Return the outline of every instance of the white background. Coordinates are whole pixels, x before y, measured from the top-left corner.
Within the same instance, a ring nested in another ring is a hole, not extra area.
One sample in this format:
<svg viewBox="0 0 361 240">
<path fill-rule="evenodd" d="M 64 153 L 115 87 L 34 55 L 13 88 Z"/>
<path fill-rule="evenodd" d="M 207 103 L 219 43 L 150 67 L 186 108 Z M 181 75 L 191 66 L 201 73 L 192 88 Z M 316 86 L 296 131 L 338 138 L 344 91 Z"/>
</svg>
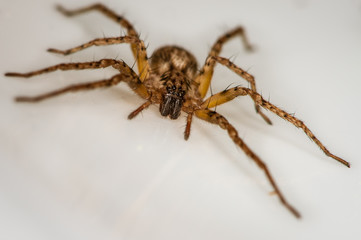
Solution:
<svg viewBox="0 0 361 240">
<path fill-rule="evenodd" d="M 65 57 L 47 53 L 46 49 L 50 47 L 65 49 L 101 36 L 118 36 L 123 33 L 119 26 L 97 13 L 93 13 L 69 19 L 56 12 L 54 6 L 60 0 L 14 0 L 0 2 L 0 110 L 0 239 L 245 239 L 356 239 L 360 239 L 361 207 L 360 135 L 361 69 L 361 0 L 320 1 L 303 0 L 251 1 L 192 1 L 184 0 L 178 3 L 158 0 L 146 1 L 105 1 L 106 5 L 129 19 L 149 45 L 149 55 L 156 48 L 165 44 L 179 44 L 192 51 L 202 64 L 211 46 L 218 36 L 237 25 L 244 25 L 250 40 L 258 49 L 253 53 L 245 53 L 238 38 L 228 43 L 221 55 L 231 58 L 238 65 L 255 75 L 259 90 L 265 98 L 302 119 L 331 151 L 352 163 L 351 170 L 327 157 L 299 130 L 268 112 L 274 124 L 268 127 L 256 113 L 251 100 L 244 96 L 217 108 L 239 130 L 239 134 L 267 164 L 285 196 L 302 214 L 302 219 L 297 220 L 279 203 L 263 173 L 232 142 L 224 130 L 196 119 L 193 123 L 191 137 L 187 142 L 183 140 L 185 116 L 173 121 L 161 117 L 154 105 L 130 122 L 126 116 L 144 102 L 123 84 L 111 89 L 69 94 L 36 104 L 15 104 L 12 99 L 18 95 L 34 95 L 75 83 L 102 79 L 112 76 L 113 70 L 72 71 L 47 74 L 29 79 L 6 78 L 2 74 L 8 71 L 26 72 L 59 63 L 97 60 L 105 57 L 123 59 L 131 65 L 133 61 L 128 46 L 95 47 L 80 53 Z M 247 86 L 246 82 L 223 67 L 217 67 L 212 84 L 213 92 L 221 91 L 231 83 Z M 89 5 L 91 1 L 69 1 L 61 1 L 64 6 L 71 8 Z"/>
</svg>

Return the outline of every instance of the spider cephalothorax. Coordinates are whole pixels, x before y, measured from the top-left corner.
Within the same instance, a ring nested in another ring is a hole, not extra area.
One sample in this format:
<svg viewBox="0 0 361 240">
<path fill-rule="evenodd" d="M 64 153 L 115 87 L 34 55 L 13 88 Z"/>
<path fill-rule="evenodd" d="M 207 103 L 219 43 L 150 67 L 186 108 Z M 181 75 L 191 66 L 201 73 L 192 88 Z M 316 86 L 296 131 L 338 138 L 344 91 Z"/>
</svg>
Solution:
<svg viewBox="0 0 361 240">
<path fill-rule="evenodd" d="M 163 89 L 162 93 L 163 93 L 162 99 L 160 105 L 160 112 L 162 116 L 168 116 L 172 119 L 176 119 L 179 117 L 184 101 L 184 97 L 187 92 L 187 85 L 188 81 L 182 73 L 176 70 L 171 71 L 167 72 L 162 75 L 161 81 L 163 81 Z"/>
<path fill-rule="evenodd" d="M 127 20 L 100 4 L 95 4 L 88 7 L 70 11 L 59 6 L 58 10 L 68 17 L 93 10 L 99 11 L 118 23 L 127 30 L 127 35 L 122 37 L 100 38 L 67 50 L 49 49 L 50 52 L 66 55 L 94 46 L 127 43 L 131 45 L 131 49 L 138 65 L 138 74 L 123 61 L 112 59 L 103 59 L 96 61 L 77 63 L 64 63 L 45 68 L 40 70 L 26 73 L 6 73 L 5 76 L 29 77 L 58 70 L 73 70 L 105 68 L 110 66 L 120 72 L 109 79 L 73 85 L 34 97 L 21 96 L 14 99 L 19 102 L 36 102 L 65 93 L 114 86 L 121 82 L 125 83 L 137 94 L 146 101 L 127 117 L 131 119 L 152 104 L 159 104 L 161 116 L 168 116 L 172 119 L 177 119 L 182 111 L 187 114 L 187 120 L 184 137 L 187 141 L 189 137 L 193 115 L 203 120 L 217 125 L 228 132 L 229 136 L 238 147 L 262 169 L 282 204 L 292 212 L 296 217 L 300 217 L 299 212 L 288 203 L 279 189 L 266 165 L 246 144 L 239 136 L 235 128 L 230 124 L 226 118 L 217 112 L 210 110 L 214 107 L 230 101 L 239 96 L 250 96 L 255 103 L 256 111 L 267 123 L 271 124 L 269 118 L 261 111 L 261 107 L 270 111 L 301 129 L 328 156 L 349 167 L 349 163 L 341 158 L 329 152 L 325 147 L 302 121 L 267 101 L 257 92 L 254 77 L 227 59 L 219 56 L 223 45 L 233 37 L 240 36 L 247 50 L 252 49 L 241 26 L 221 36 L 214 44 L 202 68 L 198 71 L 197 62 L 192 54 L 180 47 L 174 46 L 161 47 L 153 53 L 152 57 L 148 59 L 145 45 L 133 27 Z M 223 65 L 244 79 L 250 84 L 250 88 L 236 87 L 228 89 L 204 99 L 209 88 L 216 63 Z"/>
<path fill-rule="evenodd" d="M 150 73 L 155 76 L 150 80 L 154 82 L 160 80 L 160 86 L 159 90 L 162 95 L 160 105 L 160 112 L 162 116 L 168 116 L 172 119 L 178 119 L 185 101 L 185 96 L 190 88 L 192 79 L 195 77 L 197 69 L 197 62 L 193 55 L 184 49 L 176 46 L 166 46 L 158 49 L 154 52 L 150 60 Z"/>
</svg>

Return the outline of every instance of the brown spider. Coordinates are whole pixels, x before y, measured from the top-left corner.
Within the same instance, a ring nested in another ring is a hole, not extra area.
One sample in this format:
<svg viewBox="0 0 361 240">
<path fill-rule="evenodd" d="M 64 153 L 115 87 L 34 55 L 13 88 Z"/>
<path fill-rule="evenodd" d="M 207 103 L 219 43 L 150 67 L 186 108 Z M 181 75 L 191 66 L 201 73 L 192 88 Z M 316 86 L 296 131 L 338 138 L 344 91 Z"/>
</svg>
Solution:
<svg viewBox="0 0 361 240">
<path fill-rule="evenodd" d="M 128 119 L 131 119 L 152 104 L 159 104 L 159 109 L 162 116 L 167 116 L 171 119 L 177 119 L 182 111 L 187 114 L 187 121 L 184 135 L 185 141 L 189 138 L 193 114 L 201 119 L 219 126 L 227 131 L 231 139 L 262 169 L 282 204 L 299 219 L 300 213 L 288 203 L 276 184 L 266 165 L 244 142 L 239 136 L 236 129 L 220 114 L 209 109 L 235 99 L 239 96 L 249 95 L 254 102 L 256 111 L 270 125 L 270 119 L 261 111 L 261 107 L 272 112 L 291 123 L 298 128 L 302 129 L 309 138 L 328 156 L 349 167 L 350 163 L 330 153 L 302 121 L 267 101 L 257 92 L 254 77 L 234 64 L 228 59 L 219 56 L 223 45 L 233 37 L 240 36 L 247 50 L 251 50 L 251 46 L 248 41 L 243 28 L 239 27 L 221 36 L 212 47 L 203 67 L 198 71 L 196 59 L 189 51 L 177 46 L 167 46 L 159 48 L 153 53 L 151 58 L 147 57 L 146 47 L 131 24 L 125 18 L 117 15 L 112 11 L 101 4 L 95 4 L 88 7 L 70 11 L 58 5 L 57 9 L 66 16 L 72 16 L 94 10 L 98 11 L 120 24 L 127 32 L 127 36 L 95 39 L 89 42 L 67 50 L 47 49 L 51 52 L 66 55 L 94 46 L 101 46 L 114 44 L 127 43 L 131 45 L 131 49 L 138 66 L 138 74 L 123 61 L 112 59 L 103 59 L 99 61 L 76 63 L 64 63 L 45 68 L 40 70 L 26 73 L 6 73 L 5 76 L 18 77 L 29 77 L 58 70 L 76 70 L 105 68 L 110 66 L 121 72 L 109 79 L 73 85 L 34 97 L 21 96 L 16 98 L 16 102 L 36 102 L 66 93 L 114 86 L 121 82 L 126 82 L 133 91 L 146 100 L 142 105 L 128 115 Z M 239 87 L 234 87 L 215 94 L 204 100 L 210 84 L 216 63 L 222 64 L 250 83 L 251 88 Z"/>
</svg>

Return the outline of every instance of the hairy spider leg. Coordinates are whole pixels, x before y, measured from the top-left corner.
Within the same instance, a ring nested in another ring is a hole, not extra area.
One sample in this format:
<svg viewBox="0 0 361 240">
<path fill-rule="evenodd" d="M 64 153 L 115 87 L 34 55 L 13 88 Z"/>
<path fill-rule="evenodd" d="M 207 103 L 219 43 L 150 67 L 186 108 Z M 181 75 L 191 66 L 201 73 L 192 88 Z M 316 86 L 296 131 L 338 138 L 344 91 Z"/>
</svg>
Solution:
<svg viewBox="0 0 361 240">
<path fill-rule="evenodd" d="M 127 31 L 127 35 L 131 36 L 140 40 L 138 34 L 132 25 L 127 19 L 122 16 L 118 15 L 108 8 L 102 4 L 98 3 L 90 6 L 72 10 L 65 9 L 65 8 L 59 5 L 57 6 L 57 10 L 66 16 L 70 16 L 69 17 L 85 13 L 91 11 L 98 11 L 122 26 Z M 145 70 L 147 66 L 147 58 L 144 58 L 144 54 L 140 53 L 138 46 L 134 43 L 131 44 L 131 49 L 134 57 L 137 61 L 138 65 L 139 74 Z M 145 49 L 144 43 L 142 43 L 142 49 L 146 50 Z M 141 76 L 142 81 L 145 76 Z"/>
<path fill-rule="evenodd" d="M 200 71 L 199 75 L 197 76 L 195 81 L 200 84 L 199 85 L 199 92 L 202 98 L 204 98 L 208 91 L 213 74 L 216 61 L 210 61 L 210 58 L 214 57 L 219 55 L 221 51 L 224 44 L 233 38 L 237 36 L 240 36 L 243 42 L 245 47 L 247 50 L 251 50 L 252 48 L 246 36 L 244 29 L 242 27 L 238 27 L 226 33 L 217 39 L 217 40 L 212 47 L 210 53 L 209 53 L 204 65 Z M 250 83 L 253 89 L 254 87 L 255 89 L 255 85 L 254 81 Z"/>
<path fill-rule="evenodd" d="M 334 159 L 348 167 L 350 167 L 350 163 L 339 157 L 332 154 L 329 151 L 312 132 L 302 121 L 267 101 L 263 99 L 260 94 L 248 88 L 240 87 L 235 87 L 219 93 L 218 93 L 207 99 L 202 103 L 202 108 L 206 109 L 209 106 L 216 106 L 226 102 L 230 101 L 236 97 L 241 96 L 249 95 L 253 100 L 256 104 L 274 113 L 285 120 L 291 123 L 298 128 L 301 128 L 308 137 L 328 156 Z"/>
<path fill-rule="evenodd" d="M 202 98 L 204 98 L 208 91 L 213 74 L 216 62 L 226 66 L 233 71 L 239 75 L 244 79 L 249 82 L 252 90 L 256 91 L 256 84 L 253 76 L 240 69 L 241 71 L 235 69 L 235 65 L 231 63 L 228 59 L 218 57 L 221 51 L 224 44 L 228 41 L 232 39 L 233 37 L 240 36 L 247 51 L 251 51 L 252 47 L 248 40 L 244 30 L 242 27 L 238 27 L 221 36 L 215 43 L 212 48 L 206 60 L 204 65 L 196 79 L 196 82 L 200 84 L 199 87 L 199 92 Z M 255 105 L 256 110 L 268 124 L 272 124 L 268 117 L 263 114 L 259 106 Z"/>
<path fill-rule="evenodd" d="M 187 140 L 188 140 L 189 136 L 190 136 L 191 126 L 193 116 L 193 112 L 189 113 L 188 112 L 186 126 L 184 134 L 184 139 Z"/>
<path fill-rule="evenodd" d="M 89 83 L 71 85 L 67 87 L 44 94 L 38 96 L 32 97 L 21 96 L 14 99 L 19 102 L 36 102 L 68 92 L 72 92 L 82 90 L 87 90 L 104 87 L 109 87 L 117 84 L 121 81 L 126 82 L 132 90 L 142 97 L 146 99 L 150 96 L 146 88 L 137 75 L 125 62 L 112 59 L 103 59 L 99 61 L 78 63 L 64 63 L 52 66 L 39 70 L 31 72 L 25 73 L 15 73 L 11 72 L 5 74 L 5 76 L 14 77 L 21 77 L 28 78 L 33 76 L 51 72 L 58 70 L 64 70 L 62 71 L 71 70 L 96 69 L 109 67 L 110 66 L 120 71 L 121 73 L 109 79 L 93 82 L 87 82 Z"/>
<path fill-rule="evenodd" d="M 56 90 L 40 95 L 32 97 L 24 96 L 19 96 L 14 99 L 18 102 L 36 102 L 41 101 L 45 99 L 53 97 L 69 92 L 76 92 L 82 90 L 90 90 L 103 87 L 109 87 L 117 84 L 124 79 L 121 75 L 122 74 L 118 74 L 109 79 L 92 82 L 84 83 L 80 84 L 76 84 Z"/>
<path fill-rule="evenodd" d="M 202 98 L 204 98 L 208 91 L 213 74 L 215 65 L 216 62 L 208 60 L 212 57 L 215 56 L 219 56 L 220 53 L 224 44 L 233 38 L 237 36 L 240 36 L 243 42 L 246 49 L 250 51 L 252 48 L 250 44 L 247 39 L 246 35 L 243 28 L 242 27 L 238 27 L 226 33 L 220 37 L 218 39 L 214 44 L 211 49 L 210 53 L 209 53 L 204 65 L 200 71 L 199 75 L 197 76 L 195 81 L 200 84 L 199 85 L 199 92 Z M 250 81 L 252 88 L 255 88 L 255 82 Z"/>
<path fill-rule="evenodd" d="M 51 48 L 47 50 L 50 52 L 66 55 L 77 52 L 90 47 L 93 46 L 103 46 L 115 44 L 128 43 L 133 44 L 137 47 L 137 51 L 138 51 L 137 57 L 139 72 L 139 77 L 141 81 L 145 81 L 143 80 L 148 76 L 149 72 L 149 66 L 148 59 L 146 51 L 146 49 L 144 46 L 144 42 L 136 37 L 132 36 L 122 36 L 124 37 L 101 38 L 95 39 L 93 40 L 78 46 L 65 50 L 60 50 Z"/>
<path fill-rule="evenodd" d="M 251 150 L 239 136 L 237 130 L 229 123 L 227 119 L 218 113 L 214 111 L 208 109 L 199 110 L 195 111 L 195 115 L 199 118 L 208 122 L 219 125 L 223 129 L 227 130 L 228 134 L 235 144 L 241 148 L 247 156 L 253 160 L 264 172 L 268 180 L 277 194 L 281 202 L 295 217 L 300 218 L 301 216 L 299 212 L 287 202 L 285 198 L 279 189 L 270 172 L 268 168 L 264 162 Z"/>
<path fill-rule="evenodd" d="M 150 100 L 148 100 L 139 107 L 128 115 L 128 119 L 130 120 L 134 118 L 136 116 L 142 111 L 150 106 L 153 102 Z"/>
<path fill-rule="evenodd" d="M 212 56 L 207 60 L 212 63 L 217 62 L 225 66 L 238 75 L 244 79 L 251 83 L 251 88 L 255 93 L 256 91 L 256 90 L 254 78 L 251 74 L 248 73 L 244 70 L 237 66 L 232 62 L 228 59 L 218 56 Z M 272 123 L 270 119 L 262 112 L 259 105 L 255 104 L 256 112 L 260 114 L 263 119 L 269 124 L 271 125 Z M 208 104 L 208 108 L 223 104 L 221 102 L 217 104 L 216 105 L 213 101 L 213 104 Z"/>
</svg>

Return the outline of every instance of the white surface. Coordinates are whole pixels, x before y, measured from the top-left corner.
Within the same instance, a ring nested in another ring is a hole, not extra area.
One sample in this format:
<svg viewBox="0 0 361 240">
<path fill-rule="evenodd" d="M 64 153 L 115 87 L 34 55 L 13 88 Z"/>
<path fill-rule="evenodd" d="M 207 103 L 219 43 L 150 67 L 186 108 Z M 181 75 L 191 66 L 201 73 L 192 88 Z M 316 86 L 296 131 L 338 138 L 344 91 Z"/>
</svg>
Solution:
<svg viewBox="0 0 361 240">
<path fill-rule="evenodd" d="M 219 35 L 239 24 L 246 27 L 250 41 L 257 46 L 257 52 L 246 54 L 236 39 L 225 47 L 222 55 L 233 59 L 237 64 L 256 76 L 259 91 L 274 103 L 301 118 L 330 150 L 351 162 L 352 168 L 348 169 L 327 157 L 299 130 L 268 112 L 275 125 L 268 127 L 256 113 L 249 98 L 240 98 L 216 109 L 230 120 L 252 149 L 266 162 L 285 196 L 304 215 L 300 221 L 296 219 L 270 194 L 271 188 L 263 174 L 231 141 L 225 132 L 216 127 L 194 119 L 190 141 L 183 141 L 185 118 L 174 121 L 161 118 L 155 105 L 130 122 L 126 116 L 143 102 L 123 85 L 108 90 L 66 95 L 37 104 L 16 104 L 11 100 L 18 95 L 35 95 L 73 83 L 106 78 L 115 73 L 110 70 L 59 72 L 24 80 L 1 77 L 0 96 L 1 111 L 0 126 L 0 239 L 253 239 L 360 239 L 361 205 L 360 141 L 361 61 L 361 2 L 356 0 L 340 1 L 185 1 L 175 4 L 170 1 L 106 1 L 106 5 L 125 15 L 149 43 L 149 53 L 163 44 L 179 44 L 192 51 L 202 64 L 211 45 Z M 128 46 L 98 47 L 67 57 L 49 54 L 45 50 L 50 47 L 68 48 L 97 37 L 118 35 L 122 32 L 117 25 L 96 13 L 69 19 L 57 13 L 53 7 L 58 1 L 39 0 L 27 1 L 14 0 L 0 3 L 0 63 L 1 73 L 12 71 L 24 72 L 63 62 L 85 61 L 107 57 L 117 57 L 133 63 Z M 217 67 L 212 87 L 214 92 L 222 90 L 231 83 L 248 85 L 223 67 Z M 61 1 L 68 8 L 84 6 L 92 1 L 69 1 Z"/>
</svg>

